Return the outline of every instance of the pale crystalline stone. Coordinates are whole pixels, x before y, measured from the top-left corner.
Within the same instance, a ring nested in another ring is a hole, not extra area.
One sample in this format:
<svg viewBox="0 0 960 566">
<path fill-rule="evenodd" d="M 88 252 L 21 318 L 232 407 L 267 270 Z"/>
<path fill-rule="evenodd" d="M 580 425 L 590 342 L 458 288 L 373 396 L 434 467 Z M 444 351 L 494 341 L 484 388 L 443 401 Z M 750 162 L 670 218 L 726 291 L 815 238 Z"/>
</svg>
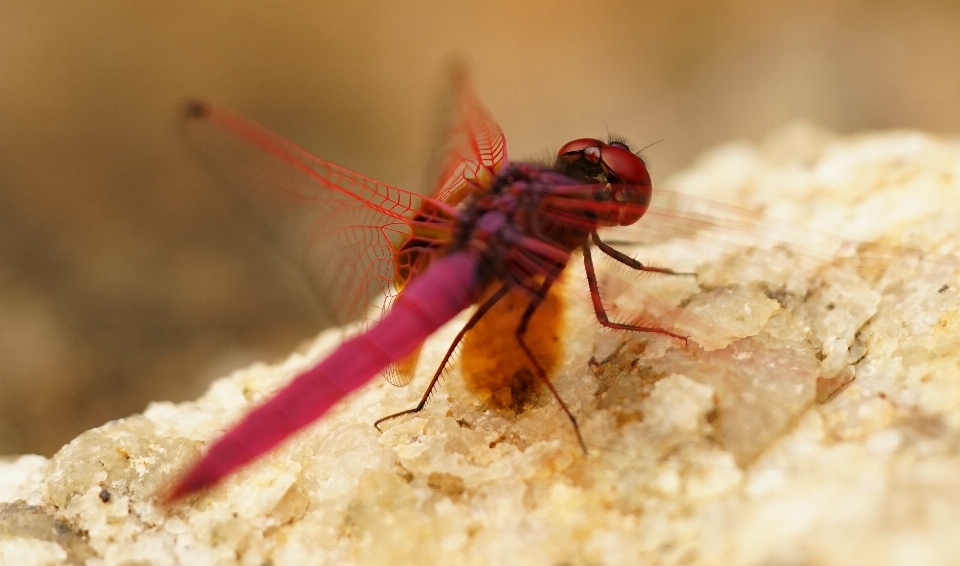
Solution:
<svg viewBox="0 0 960 566">
<path fill-rule="evenodd" d="M 68 557 L 66 551 L 58 544 L 33 538 L 14 537 L 0 541 L 0 564 L 24 566 L 54 566 L 66 563 Z"/>
<path fill-rule="evenodd" d="M 40 504 L 39 487 L 49 466 L 49 461 L 42 456 L 32 454 L 6 459 L 0 458 L 0 501 L 7 501 L 24 500 L 28 503 L 34 505 Z"/>
<path fill-rule="evenodd" d="M 165 488 L 231 423 L 339 344 L 339 332 L 325 332 L 309 351 L 276 366 L 256 365 L 219 380 L 196 402 L 152 404 L 143 414 L 115 421 L 79 436 L 50 460 L 28 456 L 0 461 L 0 560 L 6 564 L 170 565 L 203 564 L 692 564 L 715 565 L 796 564 L 950 565 L 960 561 L 960 393 L 960 141 L 912 132 L 887 132 L 843 137 L 797 122 L 758 144 L 739 142 L 709 151 L 690 169 L 661 184 L 665 188 L 737 204 L 740 208 L 689 198 L 665 198 L 671 209 L 651 213 L 621 239 L 643 234 L 627 252 L 644 261 L 697 275 L 644 277 L 597 257 L 604 301 L 616 316 L 651 321 L 690 336 L 689 344 L 661 335 L 629 335 L 598 330 L 576 257 L 566 282 L 568 331 L 553 384 L 577 417 L 589 454 L 580 452 L 568 419 L 544 390 L 516 410 L 490 408 L 467 393 L 455 367 L 422 414 L 387 423 L 381 435 L 370 424 L 379 417 L 414 405 L 466 313 L 427 341 L 414 385 L 399 390 L 377 380 L 340 404 L 327 417 L 217 487 L 166 509 L 157 503 Z"/>
</svg>

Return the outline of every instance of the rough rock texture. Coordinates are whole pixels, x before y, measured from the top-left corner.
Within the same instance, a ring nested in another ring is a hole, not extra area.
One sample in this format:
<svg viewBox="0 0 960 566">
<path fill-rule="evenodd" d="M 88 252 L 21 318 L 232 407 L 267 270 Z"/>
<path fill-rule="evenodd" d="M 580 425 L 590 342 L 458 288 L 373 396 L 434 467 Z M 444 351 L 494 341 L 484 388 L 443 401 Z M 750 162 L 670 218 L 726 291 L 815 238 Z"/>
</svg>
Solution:
<svg viewBox="0 0 960 566">
<path fill-rule="evenodd" d="M 370 424 L 380 416 L 412 405 L 457 328 L 457 320 L 426 343 L 415 384 L 399 390 L 377 380 L 271 455 L 212 490 L 167 509 L 157 503 L 164 488 L 230 423 L 336 345 L 340 335 L 325 332 L 308 351 L 276 366 L 255 365 L 218 381 L 195 403 L 154 403 L 142 414 L 105 424 L 76 438 L 50 460 L 29 455 L 0 462 L 0 564 L 524 564 L 955 564 L 960 562 L 960 226 L 960 141 L 905 131 L 841 137 L 797 123 L 758 144 L 732 143 L 708 153 L 696 166 L 662 184 L 666 188 L 738 204 L 740 208 L 666 194 L 644 229 L 611 234 L 611 240 L 644 240 L 637 257 L 698 275 L 637 277 L 610 263 L 600 266 L 606 302 L 617 313 L 639 313 L 691 336 L 690 344 L 657 335 L 627 335 L 597 330 L 574 262 L 568 284 L 567 332 L 555 386 L 578 417 L 590 454 L 582 455 L 566 417 L 543 391 L 517 409 L 491 409 L 466 392 L 455 368 L 425 412 L 390 423 L 381 435 Z"/>
</svg>

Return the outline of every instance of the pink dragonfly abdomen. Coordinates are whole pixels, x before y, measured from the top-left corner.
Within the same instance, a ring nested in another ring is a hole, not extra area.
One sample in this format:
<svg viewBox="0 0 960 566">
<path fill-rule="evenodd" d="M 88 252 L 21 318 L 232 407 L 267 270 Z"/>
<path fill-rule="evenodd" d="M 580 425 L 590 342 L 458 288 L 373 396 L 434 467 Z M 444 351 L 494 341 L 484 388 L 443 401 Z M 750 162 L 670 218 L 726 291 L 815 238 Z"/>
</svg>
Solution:
<svg viewBox="0 0 960 566">
<path fill-rule="evenodd" d="M 334 404 L 353 391 L 365 384 L 389 365 L 406 357 L 436 330 L 470 305 L 476 295 L 478 260 L 470 251 L 458 251 L 436 260 L 423 274 L 410 283 L 383 318 L 366 332 L 345 342 L 318 365 L 298 376 L 275 396 L 253 411 L 212 446 L 206 454 L 175 487 L 169 497 L 176 499 L 215 483 L 233 471 L 272 449 L 292 434 L 318 419 Z"/>
</svg>

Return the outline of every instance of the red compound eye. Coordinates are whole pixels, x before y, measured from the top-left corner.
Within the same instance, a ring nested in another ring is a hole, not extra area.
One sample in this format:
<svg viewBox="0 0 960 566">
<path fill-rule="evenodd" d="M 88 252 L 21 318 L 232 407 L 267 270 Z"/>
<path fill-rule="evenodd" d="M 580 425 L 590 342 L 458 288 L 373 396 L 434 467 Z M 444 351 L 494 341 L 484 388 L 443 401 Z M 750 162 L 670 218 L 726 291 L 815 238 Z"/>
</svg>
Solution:
<svg viewBox="0 0 960 566">
<path fill-rule="evenodd" d="M 560 148 L 557 157 L 567 162 L 573 162 L 583 158 L 594 163 L 598 163 L 600 159 L 601 147 L 606 145 L 599 140 L 591 138 L 582 138 L 569 142 Z"/>
<path fill-rule="evenodd" d="M 650 201 L 652 192 L 652 185 L 647 168 L 641 159 L 622 144 L 603 144 L 601 151 L 601 165 L 613 189 L 614 200 L 624 204 L 619 213 L 616 224 L 623 226 L 632 224 L 639 220 L 646 211 Z"/>
<path fill-rule="evenodd" d="M 638 157 L 620 144 L 614 145 L 604 144 L 601 148 L 601 162 L 606 173 L 611 174 L 623 182 L 643 185 L 647 185 L 651 183 L 648 171 L 643 161 Z"/>
</svg>

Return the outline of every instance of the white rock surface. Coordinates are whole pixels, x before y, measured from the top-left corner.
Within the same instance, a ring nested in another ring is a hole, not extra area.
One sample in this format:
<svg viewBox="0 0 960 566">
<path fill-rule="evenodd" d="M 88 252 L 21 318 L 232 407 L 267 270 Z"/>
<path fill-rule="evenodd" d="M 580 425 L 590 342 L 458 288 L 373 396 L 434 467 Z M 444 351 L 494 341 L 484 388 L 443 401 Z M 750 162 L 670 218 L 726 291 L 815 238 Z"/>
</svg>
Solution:
<svg viewBox="0 0 960 566">
<path fill-rule="evenodd" d="M 166 509 L 158 495 L 234 420 L 339 343 L 338 333 L 323 333 L 310 350 L 276 366 L 256 365 L 219 380 L 196 402 L 152 404 L 145 412 L 84 433 L 49 460 L 30 455 L 0 462 L 0 563 L 113 565 L 264 564 L 803 564 L 944 565 L 960 563 L 960 215 L 960 141 L 913 132 L 889 132 L 840 137 L 797 123 L 759 143 L 732 143 L 709 152 L 693 168 L 663 183 L 666 188 L 738 204 L 742 209 L 666 195 L 664 215 L 652 211 L 646 228 L 609 237 L 646 238 L 649 244 L 635 249 L 640 259 L 697 273 L 697 277 L 635 277 L 612 265 L 602 266 L 606 302 L 620 312 L 645 312 L 693 337 L 689 346 L 670 338 L 598 331 L 581 285 L 571 283 L 564 356 L 554 384 L 578 417 L 590 454 L 581 454 L 568 421 L 551 398 L 541 392 L 519 412 L 485 407 L 465 391 L 455 369 L 424 413 L 392 422 L 381 435 L 370 424 L 379 417 L 413 405 L 463 317 L 428 341 L 414 385 L 399 390 L 377 380 L 271 455 L 210 491 Z M 870 246 L 843 244 L 846 238 L 879 242 Z"/>
</svg>

